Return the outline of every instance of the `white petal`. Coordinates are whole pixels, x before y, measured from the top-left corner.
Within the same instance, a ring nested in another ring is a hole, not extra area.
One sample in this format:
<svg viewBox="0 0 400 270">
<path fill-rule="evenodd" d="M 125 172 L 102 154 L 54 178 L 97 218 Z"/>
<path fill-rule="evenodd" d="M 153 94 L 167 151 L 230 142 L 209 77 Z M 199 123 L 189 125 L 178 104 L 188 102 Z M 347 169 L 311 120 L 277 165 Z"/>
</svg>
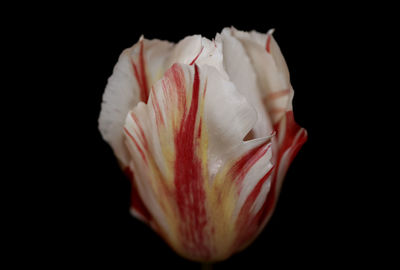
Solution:
<svg viewBox="0 0 400 270">
<path fill-rule="evenodd" d="M 207 91 L 205 106 L 205 119 L 207 123 L 209 142 L 209 167 L 211 178 L 216 174 L 220 167 L 227 158 L 229 153 L 242 142 L 244 138 L 254 126 L 257 118 L 256 112 L 244 95 L 240 93 L 232 82 L 224 79 L 219 72 L 213 71 L 213 68 L 209 67 L 207 72 L 208 76 Z"/>
<path fill-rule="evenodd" d="M 240 93 L 244 95 L 257 112 L 257 120 L 253 130 L 255 138 L 264 137 L 270 135 L 272 131 L 272 124 L 262 102 L 261 90 L 259 88 L 256 73 L 248 56 L 241 42 L 231 34 L 231 29 L 225 28 L 220 36 L 218 34 L 216 40 L 221 39 L 223 44 L 224 64 L 226 70 L 231 80 L 235 85 Z"/>
<path fill-rule="evenodd" d="M 151 86 L 154 81 L 159 79 L 163 74 L 162 65 L 171 48 L 172 44 L 166 41 L 152 40 L 151 41 L 143 39 L 132 47 L 123 51 L 119 58 L 112 75 L 109 79 L 103 97 L 103 102 L 101 106 L 101 112 L 99 118 L 99 128 L 104 140 L 110 144 L 115 154 L 124 167 L 128 166 L 129 162 L 129 157 L 124 143 L 123 128 L 128 111 L 135 107 L 140 100 L 140 84 L 134 74 L 132 61 L 137 63 L 140 52 L 140 42 L 143 42 L 144 47 L 143 54 L 146 67 L 147 84 Z"/>
<path fill-rule="evenodd" d="M 258 82 L 260 86 L 262 96 L 271 118 L 274 124 L 278 122 L 284 115 L 286 111 L 291 110 L 291 100 L 293 96 L 293 90 L 290 83 L 288 68 L 280 50 L 273 36 L 271 31 L 266 34 L 261 34 L 254 31 L 250 33 L 241 31 L 231 28 L 232 35 L 238 39 L 243 45 L 247 53 L 251 60 L 257 74 Z"/>
<path fill-rule="evenodd" d="M 217 41 L 212 41 L 199 35 L 195 35 L 193 36 L 189 36 L 180 41 L 174 48 L 171 52 L 166 62 L 165 66 L 165 70 L 169 69 L 172 65 L 176 63 L 180 63 L 190 65 L 197 64 L 198 66 L 209 65 L 214 67 L 226 78 L 228 78 L 223 66 L 222 44 Z"/>
<path fill-rule="evenodd" d="M 181 63 L 189 65 L 196 57 L 200 52 L 202 48 L 202 41 L 201 43 L 202 37 L 199 35 L 195 35 L 186 37 L 177 43 L 174 47 L 166 61 L 165 69 L 170 68 L 173 64 L 177 63 Z"/>
</svg>

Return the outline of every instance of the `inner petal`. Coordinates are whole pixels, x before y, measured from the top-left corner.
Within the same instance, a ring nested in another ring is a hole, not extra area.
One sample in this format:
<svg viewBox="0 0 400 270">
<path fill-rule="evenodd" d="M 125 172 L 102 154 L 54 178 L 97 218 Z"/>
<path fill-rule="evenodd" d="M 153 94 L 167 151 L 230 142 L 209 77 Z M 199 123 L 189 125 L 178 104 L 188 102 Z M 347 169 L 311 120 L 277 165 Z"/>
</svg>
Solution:
<svg viewBox="0 0 400 270">
<path fill-rule="evenodd" d="M 217 39 L 221 39 L 223 44 L 224 66 L 231 80 L 235 85 L 238 91 L 245 96 L 256 111 L 257 120 L 253 128 L 246 137 L 245 140 L 263 137 L 270 135 L 272 132 L 272 124 L 263 104 L 257 79 L 256 73 L 248 56 L 245 49 L 239 40 L 232 36 L 230 29 L 225 28 L 221 35 L 217 35 Z"/>
</svg>

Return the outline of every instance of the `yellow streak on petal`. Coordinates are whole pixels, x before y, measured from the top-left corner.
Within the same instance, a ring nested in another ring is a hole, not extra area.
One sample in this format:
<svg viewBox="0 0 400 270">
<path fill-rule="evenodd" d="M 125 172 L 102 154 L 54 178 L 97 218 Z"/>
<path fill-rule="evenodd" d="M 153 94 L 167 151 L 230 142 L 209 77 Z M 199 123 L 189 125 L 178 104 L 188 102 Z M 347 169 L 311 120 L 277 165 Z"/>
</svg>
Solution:
<svg viewBox="0 0 400 270">
<path fill-rule="evenodd" d="M 160 128 L 159 126 L 159 138 L 162 152 L 165 164 L 165 171 L 164 180 L 168 186 L 170 190 L 173 188 L 174 170 L 173 164 L 175 159 L 175 150 L 173 142 L 173 139 L 170 132 L 168 132 L 166 127 L 165 126 L 161 126 Z M 167 128 L 169 124 L 167 123 Z"/>
<path fill-rule="evenodd" d="M 198 117 L 197 122 L 202 122 L 197 125 L 201 129 L 201 133 L 199 141 L 199 153 L 197 154 L 200 158 L 202 163 L 202 171 L 204 182 L 204 186 L 205 190 L 209 189 L 209 182 L 208 159 L 208 133 L 206 124 L 203 115 L 204 117 L 204 111 L 205 95 L 203 94 L 206 89 L 207 85 L 207 81 L 206 79 L 202 94 L 201 92 L 200 95 L 200 102 L 199 111 L 197 115 Z"/>
<path fill-rule="evenodd" d="M 232 184 L 232 180 L 229 176 L 229 165 L 225 165 L 215 177 L 214 180 L 207 193 L 207 207 L 210 217 L 209 221 L 212 225 L 213 229 L 213 234 L 212 234 L 215 251 L 214 257 L 223 259 L 229 255 L 236 235 L 235 230 L 235 223 L 233 219 L 233 215 L 237 196 L 236 186 Z"/>
</svg>

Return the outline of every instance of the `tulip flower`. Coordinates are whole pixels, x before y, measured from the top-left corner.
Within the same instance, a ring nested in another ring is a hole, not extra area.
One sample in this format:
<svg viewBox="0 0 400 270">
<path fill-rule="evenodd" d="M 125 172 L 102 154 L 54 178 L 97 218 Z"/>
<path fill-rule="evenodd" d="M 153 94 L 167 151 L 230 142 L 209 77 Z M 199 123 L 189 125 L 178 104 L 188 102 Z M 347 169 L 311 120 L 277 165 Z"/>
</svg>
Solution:
<svg viewBox="0 0 400 270">
<path fill-rule="evenodd" d="M 295 123 L 292 109 L 293 89 L 290 83 L 288 68 L 271 31 L 266 34 L 239 31 L 234 28 L 226 28 L 212 40 L 196 35 L 187 37 L 176 44 L 159 40 L 148 40 L 142 37 L 134 46 L 122 52 L 105 89 L 99 121 L 99 128 L 103 137 L 111 146 L 122 168 L 132 182 L 131 214 L 150 226 L 179 254 L 186 258 L 197 261 L 208 262 L 223 260 L 248 246 L 262 230 L 271 217 L 285 175 L 291 162 L 307 138 L 307 132 Z"/>
</svg>

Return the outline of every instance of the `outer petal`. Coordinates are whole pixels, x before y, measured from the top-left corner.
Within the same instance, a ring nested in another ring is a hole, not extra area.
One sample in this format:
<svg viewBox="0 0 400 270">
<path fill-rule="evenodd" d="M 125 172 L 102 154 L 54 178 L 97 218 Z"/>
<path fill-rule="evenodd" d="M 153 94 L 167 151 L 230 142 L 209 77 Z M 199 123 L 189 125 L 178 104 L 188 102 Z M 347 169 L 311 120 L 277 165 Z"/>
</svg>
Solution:
<svg viewBox="0 0 400 270">
<path fill-rule="evenodd" d="M 110 144 L 122 167 L 132 183 L 131 202 L 132 207 L 131 210 L 136 217 L 146 222 L 152 223 L 152 218 L 138 193 L 138 188 L 134 180 L 131 165 L 131 158 L 125 146 L 123 131 L 123 127 L 128 111 L 135 107 L 140 100 L 147 103 L 150 90 L 153 84 L 163 76 L 165 71 L 172 66 L 175 62 L 186 63 L 186 64 L 209 65 L 216 67 L 219 71 L 227 77 L 223 69 L 222 60 L 221 44 L 198 36 L 192 36 L 184 39 L 175 45 L 166 41 L 154 40 L 147 40 L 142 37 L 133 47 L 125 50 L 121 55 L 112 75 L 109 79 L 103 98 L 103 102 L 99 120 L 99 128 L 105 140 Z"/>
<path fill-rule="evenodd" d="M 280 189 L 285 174 L 297 152 L 305 142 L 307 138 L 306 130 L 297 125 L 294 120 L 292 104 L 294 93 L 293 89 L 290 83 L 290 78 L 288 68 L 280 49 L 272 34 L 275 30 L 271 29 L 267 34 L 262 34 L 255 31 L 248 33 L 231 28 L 229 30 L 233 36 L 237 38 L 243 45 L 253 64 L 257 74 L 266 107 L 274 124 L 273 128 L 277 133 L 273 140 L 274 163 L 277 164 L 276 175 L 277 188 Z"/>
<path fill-rule="evenodd" d="M 99 128 L 103 137 L 112 147 L 123 168 L 127 168 L 129 161 L 129 157 L 123 141 L 122 130 L 126 115 L 140 101 L 147 103 L 150 89 L 155 82 L 159 80 L 170 67 L 175 63 L 193 64 L 195 63 L 200 66 L 205 65 L 210 65 L 216 68 L 227 77 L 222 64 L 222 47 L 220 43 L 203 38 L 198 35 L 187 37 L 175 45 L 169 42 L 157 40 L 148 40 L 141 37 L 139 41 L 132 47 L 123 51 L 115 67 L 112 75 L 109 79 L 103 97 L 102 107 L 99 119 Z"/>
<path fill-rule="evenodd" d="M 264 104 L 273 125 L 273 130 L 277 133 L 272 140 L 273 160 L 275 167 L 269 191 L 259 214 L 259 221 L 261 225 L 258 227 L 259 233 L 266 223 L 267 223 L 273 212 L 282 183 L 290 164 L 303 144 L 307 139 L 307 134 L 306 130 L 297 125 L 294 119 L 292 108 L 292 101 L 294 92 L 290 82 L 289 72 L 286 63 L 278 45 L 272 35 L 273 30 L 270 30 L 267 34 L 263 34 L 253 31 L 249 33 L 237 30 L 233 28 L 226 28 L 222 33 L 241 43 L 251 62 L 257 76 L 257 80 L 261 96 L 263 97 Z M 252 241 L 251 237 L 247 238 L 248 243 Z"/>
<path fill-rule="evenodd" d="M 201 67 L 178 64 L 174 64 L 165 74 L 164 78 L 155 84 L 151 92 L 148 104 L 139 103 L 126 119 L 125 132 L 127 139 L 127 146 L 132 157 L 131 166 L 135 175 L 135 182 L 139 193 L 152 218 L 151 225 L 181 255 L 194 260 L 220 260 L 226 258 L 241 247 L 248 238 L 256 234 L 260 223 L 259 216 L 272 181 L 271 144 L 269 137 L 243 142 L 243 138 L 250 130 L 255 121 L 255 110 L 227 79 L 216 69 L 209 66 Z"/>
<path fill-rule="evenodd" d="M 141 38 L 139 42 L 132 47 L 123 51 L 115 67 L 112 75 L 109 79 L 103 97 L 103 101 L 101 111 L 99 118 L 99 128 L 103 137 L 111 146 L 115 154 L 123 167 L 128 166 L 130 158 L 124 143 L 123 127 L 127 113 L 141 100 L 147 102 L 148 92 L 151 85 L 163 75 L 163 67 L 165 58 L 168 56 L 173 45 L 167 41 L 153 40 L 151 41 Z"/>
<path fill-rule="evenodd" d="M 258 81 L 261 91 L 261 95 L 268 112 L 272 120 L 273 124 L 277 123 L 285 114 L 287 110 L 292 110 L 291 103 L 293 95 L 293 90 L 290 83 L 288 69 L 285 61 L 277 44 L 272 35 L 273 29 L 266 34 L 261 34 L 254 31 L 248 33 L 231 28 L 225 30 L 241 42 L 251 60 L 257 75 Z"/>
</svg>

